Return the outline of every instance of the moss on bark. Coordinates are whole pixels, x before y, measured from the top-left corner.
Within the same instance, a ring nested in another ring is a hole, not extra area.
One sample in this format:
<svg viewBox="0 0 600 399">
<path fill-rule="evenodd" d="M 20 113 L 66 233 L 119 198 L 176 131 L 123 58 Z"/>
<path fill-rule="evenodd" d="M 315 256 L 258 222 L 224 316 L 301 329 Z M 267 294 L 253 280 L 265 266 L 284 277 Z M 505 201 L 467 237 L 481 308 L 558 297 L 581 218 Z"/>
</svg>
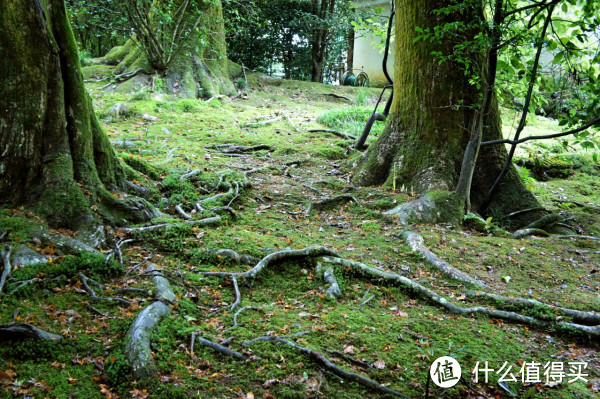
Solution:
<svg viewBox="0 0 600 399">
<path fill-rule="evenodd" d="M 219 1 L 205 8 L 202 14 L 198 33 L 191 36 L 177 53 L 166 71 L 157 71 L 158 75 L 165 80 L 166 91 L 177 97 L 192 98 L 207 98 L 220 94 L 231 95 L 235 93 L 235 88 L 231 80 L 230 63 L 227 57 L 222 8 L 221 2 Z M 132 72 L 139 70 L 148 75 L 155 73 L 141 47 L 136 44 L 135 38 L 131 38 L 125 45 L 111 50 L 106 56 L 92 61 L 96 63 L 116 64 L 115 73 L 120 74 Z M 116 90 L 125 91 L 132 89 L 132 85 L 125 82 Z"/>
<path fill-rule="evenodd" d="M 49 0 L 44 3 L 16 0 L 0 3 L 0 24 L 2 31 L 0 38 L 0 70 L 5 72 L 0 77 L 0 85 L 7 90 L 0 100 L 0 142 L 4 151 L 0 160 L 0 201 L 16 205 L 26 204 L 35 210 L 52 225 L 77 229 L 111 219 L 110 213 L 114 208 L 108 207 L 98 215 L 98 194 L 107 190 L 116 191 L 121 189 L 124 178 L 123 168 L 95 117 L 89 97 L 85 89 L 75 42 L 62 0 Z M 143 213 L 128 215 L 127 220 L 137 220 Z"/>
<path fill-rule="evenodd" d="M 441 63 L 431 52 L 453 53 L 453 43 L 436 44 L 430 41 L 416 39 L 419 34 L 417 28 L 433 32 L 435 27 L 442 24 L 471 18 L 467 11 L 463 14 L 436 14 L 431 11 L 447 6 L 447 2 L 442 0 L 396 0 L 396 9 L 403 11 L 396 13 L 394 90 L 394 98 L 390 120 L 384 132 L 365 154 L 356 166 L 355 183 L 362 185 L 374 185 L 395 182 L 397 188 L 403 186 L 424 193 L 433 190 L 455 190 L 463 157 L 468 140 L 474 112 L 471 106 L 479 102 L 479 93 L 458 66 L 448 61 Z M 485 194 L 500 171 L 506 156 L 506 150 L 501 146 L 483 148 L 478 159 L 471 197 L 473 208 L 479 212 L 506 214 L 527 207 L 535 207 L 536 200 L 520 181 L 514 169 L 509 173 L 487 209 L 483 201 Z M 497 101 L 493 101 L 491 114 L 486 118 L 484 140 L 492 140 L 501 136 L 501 127 Z"/>
</svg>

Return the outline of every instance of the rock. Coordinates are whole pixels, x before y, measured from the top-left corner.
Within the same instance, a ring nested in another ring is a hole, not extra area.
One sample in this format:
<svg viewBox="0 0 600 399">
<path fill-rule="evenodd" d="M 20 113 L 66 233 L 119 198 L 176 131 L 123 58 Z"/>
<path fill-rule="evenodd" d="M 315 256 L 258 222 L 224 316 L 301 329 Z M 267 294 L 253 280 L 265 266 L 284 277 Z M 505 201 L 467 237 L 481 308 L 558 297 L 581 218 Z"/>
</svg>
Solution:
<svg viewBox="0 0 600 399">
<path fill-rule="evenodd" d="M 163 127 L 162 130 L 165 134 L 169 134 L 171 133 L 167 128 Z"/>
<path fill-rule="evenodd" d="M 76 239 L 63 235 L 42 230 L 35 235 L 42 243 L 42 245 L 49 246 L 53 246 L 56 254 L 60 256 L 69 254 L 76 255 L 82 252 L 91 252 L 97 254 L 101 253 L 88 245 Z"/>
<path fill-rule="evenodd" d="M 127 107 L 125 103 L 115 103 L 109 110 L 109 114 L 118 119 L 119 118 L 127 113 Z"/>
<path fill-rule="evenodd" d="M 150 115 L 146 113 L 145 112 L 142 116 L 143 119 L 147 121 L 157 121 L 159 118 L 155 116 Z"/>
<path fill-rule="evenodd" d="M 39 263 L 48 263 L 48 257 L 37 252 L 25 246 L 20 246 L 13 249 L 12 254 L 12 258 L 11 263 L 15 266 L 24 266 Z"/>
</svg>

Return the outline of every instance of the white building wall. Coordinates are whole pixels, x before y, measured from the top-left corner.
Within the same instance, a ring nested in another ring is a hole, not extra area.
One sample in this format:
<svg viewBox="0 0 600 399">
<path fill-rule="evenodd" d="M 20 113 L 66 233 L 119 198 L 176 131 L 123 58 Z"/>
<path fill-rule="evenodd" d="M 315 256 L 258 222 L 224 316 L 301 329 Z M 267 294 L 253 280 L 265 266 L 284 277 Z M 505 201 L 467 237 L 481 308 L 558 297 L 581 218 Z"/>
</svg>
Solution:
<svg viewBox="0 0 600 399">
<path fill-rule="evenodd" d="M 355 75 L 362 71 L 366 72 L 369 77 L 371 86 L 382 86 L 387 83 L 382 67 L 383 59 L 383 49 L 375 48 L 374 42 L 379 42 L 381 39 L 363 31 L 356 31 L 355 36 L 354 45 L 353 72 Z M 356 1 L 353 3 L 361 8 L 373 7 L 383 7 L 381 14 L 387 22 L 391 9 L 391 2 L 379 0 Z M 390 51 L 388 56 L 387 67 L 389 74 L 393 78 L 394 51 L 393 41 L 390 45 Z M 391 30 L 393 35 L 394 29 Z"/>
</svg>

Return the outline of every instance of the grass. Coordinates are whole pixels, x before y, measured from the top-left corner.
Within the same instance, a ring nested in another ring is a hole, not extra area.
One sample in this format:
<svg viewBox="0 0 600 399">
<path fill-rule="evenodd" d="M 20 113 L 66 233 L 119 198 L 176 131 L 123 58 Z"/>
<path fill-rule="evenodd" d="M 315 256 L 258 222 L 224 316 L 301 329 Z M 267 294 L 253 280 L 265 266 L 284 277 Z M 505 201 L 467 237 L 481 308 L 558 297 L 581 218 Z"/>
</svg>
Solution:
<svg viewBox="0 0 600 399">
<path fill-rule="evenodd" d="M 380 212 L 410 199 L 410 194 L 377 187 L 353 189 L 349 181 L 354 153 L 347 150 L 351 143 L 324 133 L 307 133 L 309 129 L 328 127 L 358 136 L 375 103 L 379 90 L 261 79 L 239 99 L 183 100 L 169 102 L 148 91 L 131 96 L 98 91 L 103 82 L 89 84 L 94 103 L 110 138 L 126 162 L 156 181 L 157 201 L 170 216 L 165 221 L 177 221 L 176 204 L 192 212 L 194 202 L 208 196 L 223 175 L 240 177 L 241 171 L 272 164 L 282 169 L 251 174 L 251 184 L 232 205 L 238 218 L 227 218 L 221 226 L 206 228 L 180 227 L 136 234 L 137 241 L 123 246 L 126 271 L 146 258 L 171 272 L 178 303 L 153 334 L 153 351 L 160 373 L 144 388 L 131 381 L 122 341 L 136 313 L 152 301 L 148 296 L 117 291 L 125 286 L 149 289 L 152 283 L 135 275 L 100 273 L 94 276 L 106 286 L 103 296 L 124 296 L 134 304 L 129 309 L 102 302 L 92 304 L 109 318 L 90 312 L 75 273 L 68 272 L 59 284 L 37 286 L 22 296 L 5 296 L 0 304 L 0 325 L 20 319 L 68 338 L 56 347 L 0 347 L 0 369 L 12 375 L 0 396 L 18 392 L 36 397 L 142 397 L 145 388 L 152 398 L 205 397 L 260 397 L 291 398 L 318 397 L 352 398 L 377 397 L 376 393 L 325 372 L 308 358 L 290 348 L 269 341 L 242 347 L 242 342 L 259 336 L 310 331 L 294 341 L 318 351 L 336 350 L 381 367 L 364 369 L 331 354 L 337 365 L 366 376 L 415 398 L 423 397 L 429 365 L 437 356 L 452 355 L 460 360 L 466 380 L 477 362 L 487 361 L 496 370 L 506 361 L 518 368 L 525 362 L 565 359 L 589 362 L 590 384 L 538 385 L 529 398 L 590 397 L 597 393 L 599 373 L 597 344 L 567 331 L 543 331 L 480 316 L 461 317 L 445 312 L 397 287 L 336 267 L 335 272 L 343 295 L 336 302 L 325 295 L 325 284 L 315 273 L 313 261 L 284 262 L 266 270 L 251 286 L 241 285 L 241 306 L 261 306 L 260 310 L 247 310 L 237 318 L 244 325 L 233 329 L 233 314 L 224 309 L 236 299 L 230 278 L 202 277 L 197 271 L 242 271 L 248 268 L 217 256 L 210 250 L 226 248 L 261 258 L 273 250 L 323 245 L 348 258 L 400 273 L 466 306 L 483 302 L 462 297 L 459 282 L 447 280 L 400 241 L 401 225 Z M 534 239 L 512 240 L 446 226 L 410 226 L 424 236 L 427 246 L 448 262 L 493 286 L 496 293 L 534 298 L 546 303 L 600 312 L 597 243 L 583 240 Z M 592 209 L 600 204 L 599 178 L 585 153 L 583 165 L 565 179 L 528 180 L 544 207 L 557 212 L 566 212 L 586 234 L 600 234 L 599 214 Z M 257 358 L 244 364 L 196 344 L 192 357 L 189 337 L 195 331 L 216 342 L 232 337 L 232 348 Z M 30 226 L 36 218 L 20 210 L 2 210 L 1 226 L 32 246 Z M 362 205 L 348 204 L 322 213 L 304 214 L 310 203 L 351 189 Z M 266 144 L 274 148 L 241 158 L 228 156 L 217 150 L 220 144 L 251 145 Z M 497 383 L 498 375 L 492 374 L 490 383 L 471 383 L 476 391 L 489 397 L 509 397 Z M 57 257 L 57 265 L 47 269 L 30 266 L 14 273 L 40 276 L 61 268 L 65 261 Z M 445 392 L 446 397 L 479 397 L 462 384 Z M 107 111 L 117 102 L 127 104 L 128 113 L 112 119 Z M 178 176 L 194 169 L 203 170 L 196 178 L 182 184 Z M 519 383 L 509 383 L 510 389 L 522 396 L 532 389 Z M 356 105 L 325 95 L 334 91 L 351 99 Z M 376 122 L 370 140 L 376 139 L 384 124 Z M 301 161 L 284 174 L 286 161 Z M 251 125 L 252 122 L 277 119 L 269 125 Z M 157 122 L 142 119 L 143 113 L 158 117 Z M 373 294 L 374 298 L 362 307 L 360 303 Z M 212 215 L 196 212 L 194 219 Z M 555 129 L 548 120 L 542 129 Z M 43 353 L 44 360 L 33 357 Z"/>
</svg>

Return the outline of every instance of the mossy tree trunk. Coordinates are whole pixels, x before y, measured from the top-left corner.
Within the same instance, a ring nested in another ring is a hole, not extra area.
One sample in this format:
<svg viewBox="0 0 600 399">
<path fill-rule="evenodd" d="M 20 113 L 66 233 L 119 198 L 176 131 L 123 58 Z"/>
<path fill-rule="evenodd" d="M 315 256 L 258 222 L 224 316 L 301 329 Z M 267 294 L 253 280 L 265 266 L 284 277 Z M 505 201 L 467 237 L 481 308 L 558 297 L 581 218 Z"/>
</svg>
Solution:
<svg viewBox="0 0 600 399">
<path fill-rule="evenodd" d="M 152 65 L 144 49 L 144 45 L 135 37 L 126 42 L 124 46 L 115 47 L 107 55 L 94 61 L 96 63 L 102 63 L 116 65 L 115 74 L 125 74 L 139 71 L 149 75 L 154 74 L 165 80 L 165 87 L 166 91 L 179 97 L 192 98 L 206 98 L 220 94 L 230 95 L 235 93 L 235 88 L 231 80 L 231 75 L 227 56 L 222 5 L 220 0 L 209 4 L 204 4 L 199 19 L 198 30 L 190 33 L 184 42 L 178 44 L 168 65 Z"/>
<path fill-rule="evenodd" d="M 433 30 L 436 26 L 470 17 L 469 14 L 436 14 L 431 11 L 448 6 L 444 0 L 396 0 L 396 15 L 394 100 L 388 125 L 376 143 L 369 148 L 356 168 L 355 181 L 362 185 L 378 185 L 395 179 L 396 187 L 405 187 L 422 193 L 438 190 L 452 191 L 456 188 L 465 149 L 470 137 L 470 129 L 475 113 L 471 106 L 479 102 L 479 93 L 458 66 L 450 62 L 439 63 L 439 59 L 432 55 L 432 50 L 447 54 L 452 53 L 452 43 L 436 44 L 426 40 L 414 41 L 419 34 L 416 28 Z M 486 193 L 502 168 L 507 153 L 503 146 L 481 148 L 478 159 L 471 192 L 471 208 L 482 213 L 497 215 L 535 206 L 537 202 L 533 196 L 524 186 L 513 167 L 485 210 L 483 202 Z M 501 121 L 497 102 L 494 98 L 486 119 L 483 139 L 487 141 L 501 137 Z"/>
<path fill-rule="evenodd" d="M 0 86 L 4 90 L 0 100 L 0 202 L 15 205 L 27 205 L 48 221 L 50 225 L 78 229 L 106 222 L 123 223 L 133 220 L 138 221 L 155 216 L 151 208 L 143 201 L 119 200 L 112 194 L 123 189 L 125 170 L 96 119 L 90 99 L 84 87 L 76 44 L 67 18 L 63 0 L 48 0 L 44 2 L 25 0 L 0 1 Z"/>
</svg>

